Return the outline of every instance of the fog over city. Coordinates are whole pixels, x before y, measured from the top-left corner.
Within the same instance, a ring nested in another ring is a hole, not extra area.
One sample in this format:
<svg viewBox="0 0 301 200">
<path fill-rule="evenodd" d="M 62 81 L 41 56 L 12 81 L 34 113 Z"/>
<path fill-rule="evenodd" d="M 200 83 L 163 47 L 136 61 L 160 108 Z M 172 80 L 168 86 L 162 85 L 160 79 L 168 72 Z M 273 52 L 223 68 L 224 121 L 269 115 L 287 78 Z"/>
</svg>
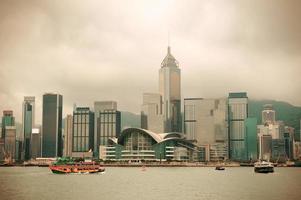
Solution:
<svg viewBox="0 0 301 200">
<path fill-rule="evenodd" d="M 36 96 L 37 123 L 41 123 L 42 95 L 48 91 L 63 94 L 64 114 L 72 113 L 74 103 L 80 106 L 92 106 L 95 100 L 117 100 L 119 110 L 140 113 L 143 92 L 158 92 L 158 72 L 161 62 L 166 55 L 169 35 L 172 55 L 179 61 L 181 72 L 182 98 L 193 97 L 213 98 L 227 96 L 229 92 L 247 92 L 250 99 L 271 99 L 288 102 L 301 107 L 301 0 L 250 0 L 246 1 L 226 0 L 189 0 L 185 1 L 141 0 L 124 1 L 78 0 L 0 0 L 0 110 L 11 109 L 20 123 L 22 115 L 22 102 L 25 96 Z"/>
</svg>

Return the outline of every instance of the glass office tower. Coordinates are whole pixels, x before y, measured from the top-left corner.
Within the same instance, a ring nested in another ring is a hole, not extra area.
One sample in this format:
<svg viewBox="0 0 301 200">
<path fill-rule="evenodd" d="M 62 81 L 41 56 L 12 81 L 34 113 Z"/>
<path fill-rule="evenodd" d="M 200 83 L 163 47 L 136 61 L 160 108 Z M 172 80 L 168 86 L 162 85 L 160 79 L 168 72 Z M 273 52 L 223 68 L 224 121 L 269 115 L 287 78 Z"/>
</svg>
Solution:
<svg viewBox="0 0 301 200">
<path fill-rule="evenodd" d="M 248 116 L 248 100 L 247 93 L 243 92 L 241 93 L 229 93 L 228 102 L 228 130 L 229 152 L 229 158 L 233 160 L 247 160 L 245 137 L 246 133 L 245 126 L 245 121 Z"/>
<path fill-rule="evenodd" d="M 245 134 L 246 132 L 245 138 L 246 154 L 246 158 L 249 160 L 257 160 L 258 151 L 257 148 L 257 118 L 247 118 L 245 121 Z"/>
<path fill-rule="evenodd" d="M 182 132 L 181 121 L 181 73 L 179 67 L 178 61 L 172 56 L 171 51 L 169 46 L 168 48 L 167 54 L 161 64 L 161 67 L 159 71 L 159 91 L 162 97 L 163 102 L 163 106 L 164 122 L 165 132 Z"/>
<path fill-rule="evenodd" d="M 117 102 L 111 101 L 98 101 L 94 103 L 95 119 L 95 129 L 96 127 L 94 139 L 95 138 L 94 144 L 95 142 L 95 147 L 94 151 L 97 152 L 99 151 L 99 146 L 106 146 L 108 143 L 108 139 L 114 137 L 118 137 L 121 131 L 121 112 L 117 110 Z"/>
<path fill-rule="evenodd" d="M 73 112 L 73 121 L 72 148 L 72 152 L 87 152 L 91 150 L 92 151 L 93 150 L 94 136 L 94 114 L 90 109 L 89 107 L 77 107 Z"/>
<path fill-rule="evenodd" d="M 15 126 L 15 118 L 13 116 L 13 111 L 11 110 L 5 110 L 3 111 L 2 124 L 2 130 L 1 137 L 4 138 L 5 138 L 6 126 Z"/>
<path fill-rule="evenodd" d="M 35 97 L 24 97 L 23 105 L 22 120 L 23 138 L 23 144 L 24 158 L 25 160 L 29 160 L 31 157 L 30 153 L 31 151 L 31 146 L 30 141 L 31 143 L 31 138 L 32 130 L 34 126 L 35 112 Z"/>
<path fill-rule="evenodd" d="M 43 100 L 42 123 L 42 157 L 61 157 L 62 155 L 63 144 L 62 141 L 62 119 L 63 99 L 62 95 L 49 93 L 43 95 Z"/>
</svg>

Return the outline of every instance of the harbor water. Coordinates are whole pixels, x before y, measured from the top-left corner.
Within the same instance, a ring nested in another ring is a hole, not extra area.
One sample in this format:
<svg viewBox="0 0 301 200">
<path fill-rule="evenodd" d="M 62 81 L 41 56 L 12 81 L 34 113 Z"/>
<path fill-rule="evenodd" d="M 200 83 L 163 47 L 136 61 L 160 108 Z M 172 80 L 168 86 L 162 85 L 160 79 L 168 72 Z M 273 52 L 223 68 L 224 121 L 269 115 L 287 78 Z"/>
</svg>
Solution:
<svg viewBox="0 0 301 200">
<path fill-rule="evenodd" d="M 265 200 L 294 200 L 301 199 L 301 168 L 275 168 L 275 173 L 265 174 L 259 174 L 254 172 L 252 167 L 230 167 L 223 171 L 217 171 L 212 167 L 151 167 L 144 170 L 139 167 L 107 167 L 105 174 L 71 175 L 62 175 L 52 174 L 48 168 L 34 167 L 2 167 L 0 170 L 0 199 L 3 200 L 70 200 L 141 200 L 197 200 L 201 199 L 208 200 L 256 200 L 260 199 Z"/>
</svg>

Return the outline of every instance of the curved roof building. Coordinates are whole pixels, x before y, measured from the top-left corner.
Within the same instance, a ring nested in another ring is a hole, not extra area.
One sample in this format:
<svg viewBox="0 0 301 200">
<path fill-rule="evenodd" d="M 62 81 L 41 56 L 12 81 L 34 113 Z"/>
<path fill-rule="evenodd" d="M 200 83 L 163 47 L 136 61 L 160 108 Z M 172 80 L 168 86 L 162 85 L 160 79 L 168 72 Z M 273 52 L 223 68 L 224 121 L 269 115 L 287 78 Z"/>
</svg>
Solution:
<svg viewBox="0 0 301 200">
<path fill-rule="evenodd" d="M 101 147 L 100 152 L 100 159 L 110 159 L 133 160 L 195 160 L 195 158 L 199 158 L 199 154 L 200 152 L 197 146 L 183 137 L 183 134 L 174 132 L 170 133 L 155 133 L 151 131 L 139 128 L 130 128 L 123 130 L 118 138 L 111 138 L 109 141 L 109 146 L 105 147 Z"/>
</svg>

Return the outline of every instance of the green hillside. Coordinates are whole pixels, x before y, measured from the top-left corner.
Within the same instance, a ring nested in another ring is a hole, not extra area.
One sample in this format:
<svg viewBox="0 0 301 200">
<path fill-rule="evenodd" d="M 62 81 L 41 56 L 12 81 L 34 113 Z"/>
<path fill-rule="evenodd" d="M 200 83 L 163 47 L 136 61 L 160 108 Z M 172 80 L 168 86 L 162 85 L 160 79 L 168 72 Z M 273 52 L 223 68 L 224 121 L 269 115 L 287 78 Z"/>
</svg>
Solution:
<svg viewBox="0 0 301 200">
<path fill-rule="evenodd" d="M 250 99 L 249 102 L 249 116 L 251 117 L 255 117 L 257 118 L 259 123 L 261 122 L 261 112 L 265 104 L 272 104 L 276 113 L 276 120 L 281 120 L 285 122 L 285 125 L 287 125 L 295 128 L 295 137 L 298 141 L 299 140 L 300 134 L 300 127 L 301 111 L 301 107 L 297 107 L 290 104 L 286 102 L 283 102 L 271 100 L 254 100 Z"/>
</svg>

